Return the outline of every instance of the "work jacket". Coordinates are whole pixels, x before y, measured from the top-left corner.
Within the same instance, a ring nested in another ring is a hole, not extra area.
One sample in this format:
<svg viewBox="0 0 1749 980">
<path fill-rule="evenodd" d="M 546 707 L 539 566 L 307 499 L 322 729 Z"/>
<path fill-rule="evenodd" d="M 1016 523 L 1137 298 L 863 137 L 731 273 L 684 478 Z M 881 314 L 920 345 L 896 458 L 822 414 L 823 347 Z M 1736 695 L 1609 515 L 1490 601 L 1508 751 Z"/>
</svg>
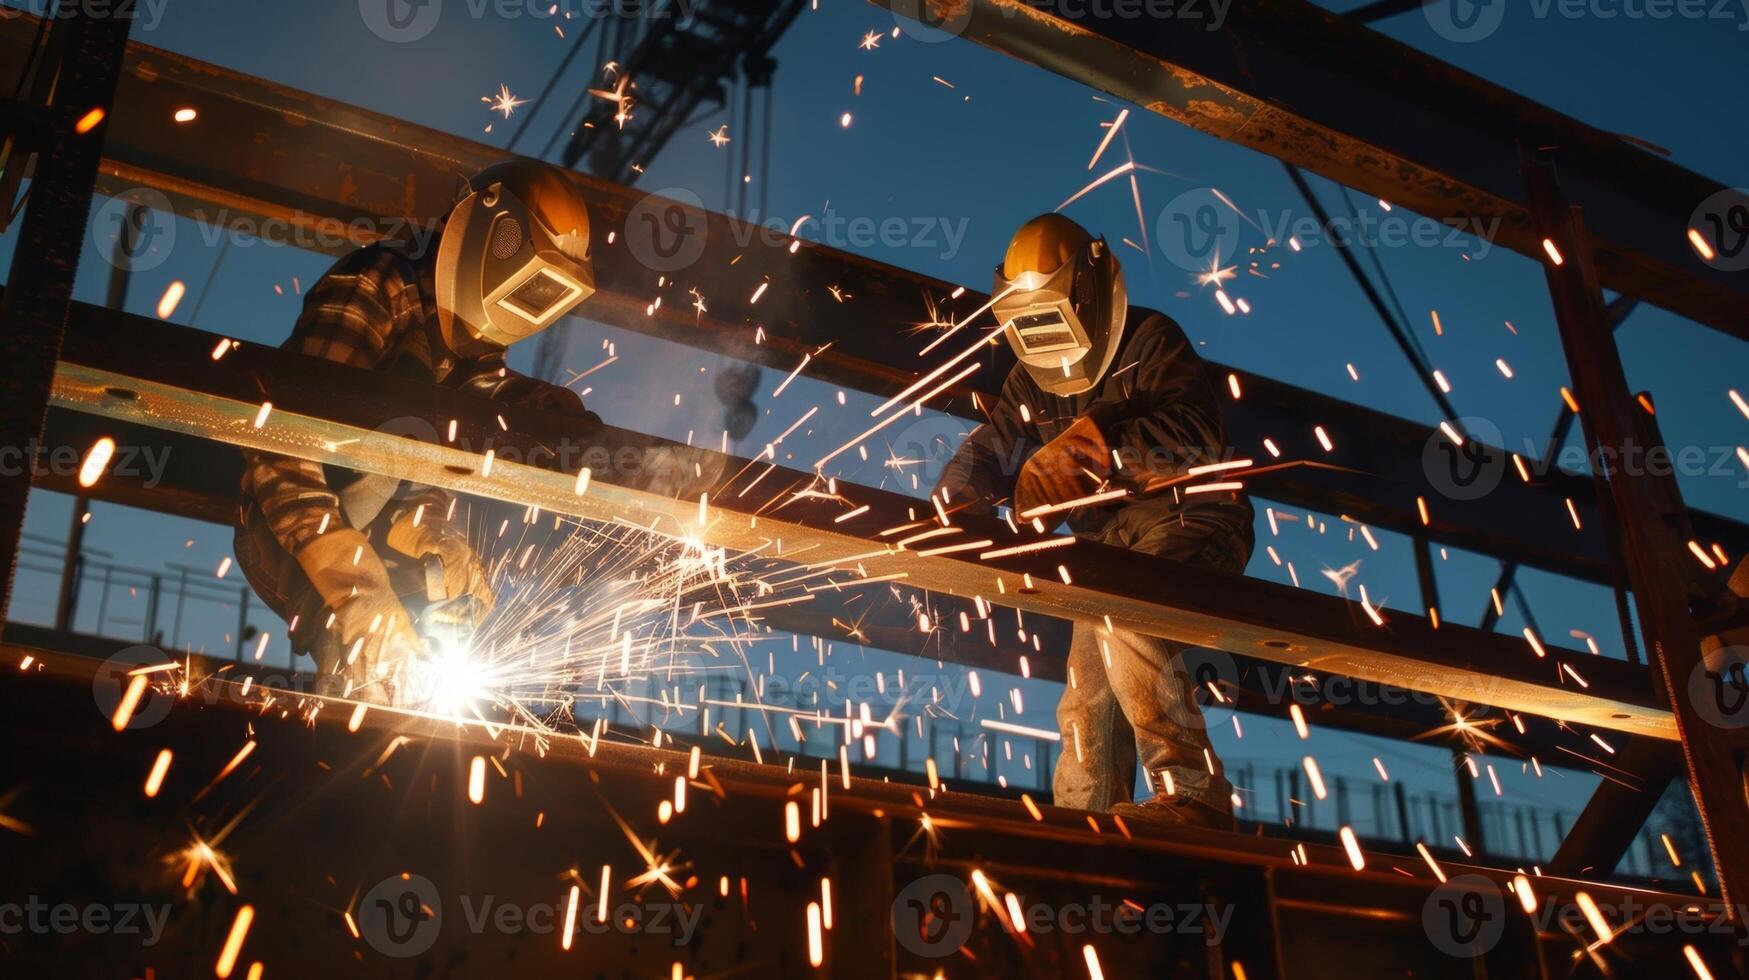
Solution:
<svg viewBox="0 0 1749 980">
<path fill-rule="evenodd" d="M 1105 377 L 1090 390 L 1070 397 L 1046 393 L 1018 363 L 1008 375 L 986 422 L 969 435 L 945 468 L 937 488 L 947 493 L 950 503 L 988 512 L 1012 495 L 1022 466 L 1032 454 L 1082 417 L 1093 421 L 1122 464 L 1111 473 L 1110 487 L 1132 490 L 1132 495 L 1104 505 L 1080 507 L 1069 512 L 1068 526 L 1079 536 L 1111 545 L 1237 571 L 1242 569 L 1253 545 L 1253 509 L 1242 490 L 1186 494 L 1184 490 L 1223 479 L 1220 474 L 1200 478 L 1187 475 L 1190 468 L 1229 459 L 1221 408 L 1206 366 L 1178 325 L 1161 313 L 1131 306 L 1120 349 Z"/>
<path fill-rule="evenodd" d="M 382 244 L 361 248 L 341 258 L 306 294 L 304 307 L 283 349 L 348 365 L 480 394 L 505 403 L 576 416 L 598 426 L 600 419 L 584 409 L 580 396 L 569 389 L 508 371 L 502 348 L 480 357 L 461 357 L 444 344 L 436 311 L 432 249 L 421 259 L 399 244 Z M 306 650 L 309 636 L 324 624 L 309 621 L 322 606 L 293 557 L 324 529 L 350 526 L 362 530 L 422 505 L 433 515 L 449 514 L 451 498 L 447 491 L 408 483 L 389 484 L 383 493 L 360 492 L 381 481 L 341 468 L 264 452 L 247 451 L 235 545 L 237 562 L 263 601 L 286 619 L 303 618 L 292 636 L 294 648 Z"/>
</svg>

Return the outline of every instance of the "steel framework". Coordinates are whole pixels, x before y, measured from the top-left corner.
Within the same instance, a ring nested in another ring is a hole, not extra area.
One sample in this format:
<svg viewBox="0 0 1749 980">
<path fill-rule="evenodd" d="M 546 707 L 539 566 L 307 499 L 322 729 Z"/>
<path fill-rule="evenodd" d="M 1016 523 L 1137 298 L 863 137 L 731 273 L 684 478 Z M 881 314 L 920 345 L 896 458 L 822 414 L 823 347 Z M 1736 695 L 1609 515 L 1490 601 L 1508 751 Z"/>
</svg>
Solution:
<svg viewBox="0 0 1749 980">
<path fill-rule="evenodd" d="M 299 232 L 334 231 L 333 250 L 379 235 L 384 217 L 441 215 L 456 171 L 490 163 L 496 151 L 134 43 L 121 53 L 126 23 L 77 13 L 54 24 L 77 56 L 43 105 L 18 107 L 6 120 L 11 135 L 37 153 L 33 197 L 0 319 L 12 358 L 0 423 L 22 443 L 40 432 L 48 404 L 129 424 L 430 482 L 471 494 L 596 520 L 670 521 L 722 546 L 808 548 L 809 563 L 863 563 L 869 575 L 904 571 L 910 585 L 951 596 L 991 595 L 1030 572 L 1034 590 L 1002 590 L 1014 608 L 1070 618 L 1104 616 L 1141 631 L 1241 654 L 1251 661 L 1348 676 L 1634 736 L 1635 759 L 1660 772 L 1679 744 L 1728 900 L 1749 891 L 1749 844 L 1720 831 L 1747 822 L 1740 737 L 1705 724 L 1681 695 L 1698 661 L 1699 612 L 1717 606 L 1719 589 L 1681 556 L 1688 531 L 1749 551 L 1743 527 L 1687 511 L 1671 481 L 1610 471 L 1601 495 L 1576 477 L 1512 484 L 1470 506 L 1439 505 L 1424 527 L 1414 514 L 1430 430 L 1247 375 L 1233 427 L 1251 438 L 1303 429 L 1308 405 L 1331 427 L 1371 428 L 1337 467 L 1283 470 L 1253 484 L 1257 493 L 1600 582 L 1611 575 L 1605 536 L 1620 527 L 1651 668 L 1549 648 L 1546 662 L 1505 637 L 1400 615 L 1376 630 L 1344 601 L 1079 544 L 1055 553 L 976 562 L 893 550 L 869 535 L 907 519 L 914 500 L 867 490 L 858 495 L 871 509 L 852 523 L 808 499 L 758 517 L 730 495 L 713 496 L 708 510 L 606 474 L 580 497 L 568 472 L 535 451 L 568 444 L 644 450 L 660 441 L 612 429 L 580 433 L 560 419 L 507 411 L 456 393 L 377 378 L 360 386 L 346 368 L 245 344 L 214 369 L 211 336 L 71 303 L 72 264 L 39 260 L 76 253 L 92 192 L 160 191 L 177 212 L 218 224 L 235 215 L 277 218 Z M 1564 255 L 1548 272 L 1589 440 L 1607 445 L 1658 437 L 1627 389 L 1601 308 L 1604 284 L 1743 336 L 1742 284 L 1685 253 L 1683 202 L 1710 196 L 1718 187 L 1303 4 L 1274 0 L 1247 8 L 1219 36 L 1133 35 L 1118 22 L 1074 25 L 1004 0 L 974 0 L 965 35 L 1433 216 L 1500 214 L 1519 251 Z M 822 247 L 773 242 L 743 248 L 734 222 L 579 176 L 603 227 L 621 231 L 621 247 L 600 249 L 595 319 L 789 368 L 806 353 L 819 376 L 889 393 L 913 381 L 911 367 L 886 363 L 877 331 L 839 330 L 846 312 L 885 327 L 914 318 L 922 294 L 944 301 L 953 288 Z M 1290 974 L 1281 910 L 1341 912 L 1308 888 L 1344 858 L 1320 852 L 1314 872 L 1286 871 L 1281 849 L 1192 836 L 1173 846 L 1116 840 L 1101 873 L 1115 877 L 1137 849 L 1173 859 L 1146 873 L 1155 883 L 1203 865 L 1269 864 L 1268 875 L 1226 887 L 1267 891 L 1270 915 L 1245 927 L 1276 951 L 1262 975 Z M 788 282 L 757 311 L 727 295 L 704 317 L 648 314 L 656 274 L 632 254 L 627 216 L 639 208 L 673 208 L 701 244 L 694 274 L 703 278 L 738 256 L 737 277 Z M 1055 866 L 1035 844 L 1070 839 L 1073 815 L 1033 822 L 956 796 L 942 824 L 972 835 L 995 867 Z M 1313 59 L 1305 34 L 1349 44 L 1386 77 L 1404 125 L 1392 129 L 1356 109 L 1355 89 L 1382 98 L 1376 84 Z M 488 475 L 478 454 L 384 435 L 377 426 L 408 414 L 460 422 L 466 444 L 515 448 L 528 462 L 503 462 Z M 179 488 L 116 487 L 117 497 L 212 517 L 215 498 L 192 479 Z M 926 803 L 862 785 L 848 796 L 896 843 L 895 815 L 921 813 Z M 793 779 L 721 765 L 738 792 L 769 800 L 795 793 Z M 157 122 L 190 101 L 201 104 L 211 140 L 166 140 Z M 57 722 L 8 678 L 9 725 L 47 733 Z M 27 474 L 8 483 L 4 506 L 9 591 Z M 1562 846 L 1575 867 L 1612 862 L 1614 842 L 1601 837 Z M 1462 159 L 1441 157 L 1453 144 L 1425 136 L 1434 120 L 1475 128 Z M 0 24 L 0 66 L 24 63 L 26 20 Z M 1565 497 L 1587 509 L 1586 533 L 1549 533 Z M 1012 654 L 953 644 L 970 661 L 1013 666 Z M 1013 539 L 1006 526 L 966 520 L 962 534 Z M 836 307 L 825 284 L 855 285 L 859 306 Z M 1391 876 L 1343 874 L 1345 889 L 1383 888 Z M 891 958 L 843 967 L 844 974 L 892 975 Z M 649 776 L 648 750 L 629 750 L 621 771 Z M 1272 101 L 1290 76 L 1300 98 L 1293 114 Z M 830 626 L 798 609 L 789 626 L 832 635 Z M 1581 663 L 1587 687 L 1567 686 L 1555 665 Z M 1380 901 L 1380 919 L 1405 920 L 1401 901 Z M 810 475 L 779 471 L 774 486 L 805 486 Z M 185 746 L 199 728 L 227 722 L 204 715 L 178 737 Z M 875 877 L 892 882 L 890 854 L 883 846 Z M 53 674 L 80 680 L 80 668 L 55 662 Z M 276 405 L 265 425 L 254 421 L 263 398 Z M 74 124 L 107 106 L 95 131 Z M 1618 802 L 1607 781 L 1593 808 Z M 1055 580 L 1066 554 L 1074 585 Z M 1492 111 L 1459 106 L 1460 92 Z"/>
</svg>

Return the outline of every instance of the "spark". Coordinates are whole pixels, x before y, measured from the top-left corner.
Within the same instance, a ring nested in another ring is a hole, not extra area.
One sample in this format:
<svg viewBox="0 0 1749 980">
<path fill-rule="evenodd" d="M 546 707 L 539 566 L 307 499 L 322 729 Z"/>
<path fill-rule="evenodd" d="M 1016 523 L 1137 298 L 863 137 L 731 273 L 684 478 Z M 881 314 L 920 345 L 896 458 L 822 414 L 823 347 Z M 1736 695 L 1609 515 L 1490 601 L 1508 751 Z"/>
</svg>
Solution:
<svg viewBox="0 0 1749 980">
<path fill-rule="evenodd" d="M 1115 120 L 1108 124 L 1101 124 L 1106 126 L 1107 132 L 1096 149 L 1086 169 L 1091 171 L 1127 119 L 1130 110 L 1126 108 L 1121 110 Z"/>
<path fill-rule="evenodd" d="M 501 83 L 497 95 L 481 96 L 481 101 L 489 105 L 490 111 L 500 113 L 506 119 L 510 118 L 516 109 L 523 105 L 527 104 L 527 100 L 519 99 L 513 95 L 505 84 Z"/>
<path fill-rule="evenodd" d="M 1364 870 L 1366 866 L 1365 858 L 1352 827 L 1344 825 L 1340 830 L 1339 835 L 1351 865 L 1356 871 Z"/>
<path fill-rule="evenodd" d="M 727 135 L 728 124 L 723 124 L 707 135 L 707 140 L 712 143 L 714 147 L 720 148 L 731 142 L 731 137 Z"/>
<path fill-rule="evenodd" d="M 169 769 L 173 756 L 172 751 L 167 748 L 160 751 L 148 775 L 144 788 L 144 794 L 148 799 L 155 798 L 161 787 Z"/>
<path fill-rule="evenodd" d="M 88 488 L 94 486 L 102 476 L 116 450 L 116 443 L 111 437 L 105 436 L 98 439 L 87 452 L 78 473 L 77 481 L 80 486 Z"/>
<path fill-rule="evenodd" d="M 1062 739 L 1059 731 L 1030 727 L 986 718 L 980 720 L 981 726 L 987 729 L 1036 738 L 1054 742 Z"/>
<path fill-rule="evenodd" d="M 186 293 L 186 284 L 180 280 L 173 280 L 166 288 L 158 301 L 155 312 L 159 320 L 168 320 L 174 313 Z"/>
<path fill-rule="evenodd" d="M 235 966 L 255 914 L 252 906 L 244 905 L 237 911 L 233 924 L 222 949 L 215 968 L 217 977 L 224 980 L 230 976 Z"/>
</svg>

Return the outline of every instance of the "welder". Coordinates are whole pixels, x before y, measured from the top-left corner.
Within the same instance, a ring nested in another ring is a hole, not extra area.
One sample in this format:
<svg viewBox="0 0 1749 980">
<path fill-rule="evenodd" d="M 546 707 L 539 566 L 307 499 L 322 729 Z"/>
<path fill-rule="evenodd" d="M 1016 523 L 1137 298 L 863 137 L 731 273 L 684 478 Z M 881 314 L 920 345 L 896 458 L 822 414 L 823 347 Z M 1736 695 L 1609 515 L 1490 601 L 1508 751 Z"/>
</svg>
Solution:
<svg viewBox="0 0 1749 980">
<path fill-rule="evenodd" d="M 1241 492 L 1182 493 L 1193 467 L 1224 461 L 1223 415 L 1205 365 L 1178 325 L 1161 313 L 1129 305 L 1121 264 L 1106 241 L 1054 212 L 1029 220 L 1014 236 L 995 275 L 993 310 L 1019 362 L 1009 373 L 985 423 L 972 432 L 945 467 L 936 491 L 949 505 L 989 513 L 1005 500 L 1017 519 L 1053 526 L 1064 522 L 1083 539 L 1234 573 L 1242 572 L 1253 544 L 1252 507 Z M 1201 711 L 1182 664 L 1182 645 L 1089 620 L 1073 627 L 1066 689 L 1057 711 L 1063 743 L 1053 779 L 1055 803 L 1161 824 L 1232 827 L 1232 790 L 1210 745 Z M 1148 793 L 1134 802 L 1138 752 Z"/>
<path fill-rule="evenodd" d="M 517 160 L 488 167 L 458 187 L 457 200 L 431 242 L 372 244 L 345 255 L 311 288 L 285 349 L 347 365 L 462 390 L 519 406 L 572 415 L 598 425 L 575 391 L 507 371 L 506 348 L 551 326 L 594 293 L 589 214 L 580 192 L 562 171 L 537 161 Z M 417 619 L 428 604 L 463 608 L 474 622 L 491 611 L 495 595 L 467 533 L 467 515 L 449 493 L 435 488 L 263 452 L 248 452 L 235 543 L 236 559 L 256 593 L 290 624 L 293 650 L 315 656 L 321 691 L 378 701 L 393 701 L 398 680 L 424 648 Z"/>
</svg>

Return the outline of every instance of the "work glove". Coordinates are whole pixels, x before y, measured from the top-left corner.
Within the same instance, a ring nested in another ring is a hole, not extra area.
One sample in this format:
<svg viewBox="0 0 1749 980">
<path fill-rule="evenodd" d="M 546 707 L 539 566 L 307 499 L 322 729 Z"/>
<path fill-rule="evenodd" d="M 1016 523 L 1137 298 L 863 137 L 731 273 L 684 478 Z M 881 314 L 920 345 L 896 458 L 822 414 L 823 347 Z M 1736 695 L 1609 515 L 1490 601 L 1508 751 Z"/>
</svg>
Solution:
<svg viewBox="0 0 1749 980">
<path fill-rule="evenodd" d="M 1701 645 L 1703 660 L 1710 669 L 1716 669 L 1728 659 L 1742 660 L 1749 656 L 1749 558 L 1745 558 L 1734 571 L 1726 587 L 1733 600 L 1719 621 L 1707 624 L 1717 631 L 1703 637 Z"/>
<path fill-rule="evenodd" d="M 392 523 L 386 537 L 387 546 L 416 561 L 434 558 L 442 564 L 443 596 L 426 596 L 434 600 L 451 601 L 464 598 L 470 599 L 476 622 L 483 620 L 495 604 L 495 594 L 489 585 L 487 575 L 476 553 L 469 544 L 465 533 L 442 518 L 433 519 L 427 514 L 415 523 L 419 511 L 414 510 L 403 514 Z"/>
<path fill-rule="evenodd" d="M 362 533 L 350 528 L 339 528 L 317 536 L 296 555 L 298 563 L 334 617 L 332 627 L 342 640 L 342 662 L 329 668 L 350 680 L 353 694 L 392 703 L 395 679 L 424 646 L 412 627 L 410 613 L 396 595 L 383 562 Z"/>
<path fill-rule="evenodd" d="M 1017 516 L 1027 520 L 1031 511 L 1093 494 L 1111 472 L 1111 451 L 1100 429 L 1091 419 L 1083 417 L 1077 420 L 1033 455 L 1023 467 L 1016 483 L 1014 499 Z"/>
</svg>

